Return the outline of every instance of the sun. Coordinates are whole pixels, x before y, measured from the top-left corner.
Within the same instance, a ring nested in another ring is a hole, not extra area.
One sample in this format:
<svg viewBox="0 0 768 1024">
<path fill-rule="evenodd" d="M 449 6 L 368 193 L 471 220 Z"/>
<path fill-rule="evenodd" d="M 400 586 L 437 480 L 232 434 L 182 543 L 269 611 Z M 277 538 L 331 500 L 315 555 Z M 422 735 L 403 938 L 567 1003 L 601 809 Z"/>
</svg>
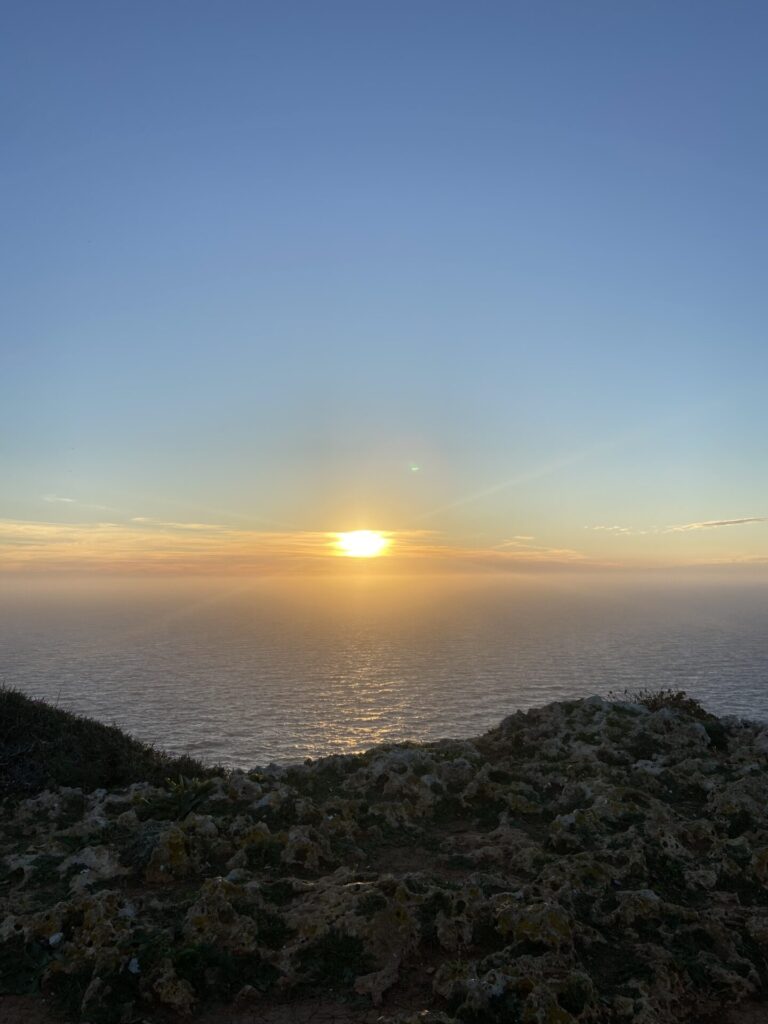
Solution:
<svg viewBox="0 0 768 1024">
<path fill-rule="evenodd" d="M 378 532 L 367 530 L 358 530 L 350 532 L 337 533 L 337 546 L 341 554 L 350 557 L 366 558 L 375 557 L 383 554 L 390 542 L 385 536 Z"/>
</svg>

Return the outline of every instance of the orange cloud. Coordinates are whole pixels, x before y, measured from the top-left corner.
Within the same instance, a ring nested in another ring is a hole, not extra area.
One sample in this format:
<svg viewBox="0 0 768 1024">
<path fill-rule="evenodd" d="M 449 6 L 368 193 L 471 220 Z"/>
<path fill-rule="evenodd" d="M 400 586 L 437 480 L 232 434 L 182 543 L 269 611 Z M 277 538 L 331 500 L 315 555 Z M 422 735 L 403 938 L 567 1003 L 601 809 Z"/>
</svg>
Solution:
<svg viewBox="0 0 768 1024">
<path fill-rule="evenodd" d="M 376 573 L 393 574 L 460 572 L 524 572 L 638 569 L 765 564 L 764 556 L 744 552 L 724 557 L 698 555 L 678 560 L 666 553 L 663 557 L 638 559 L 593 557 L 571 548 L 538 544 L 531 535 L 517 535 L 494 546 L 475 547 L 447 541 L 438 532 L 426 530 L 386 532 L 390 542 L 387 555 L 376 560 L 339 558 L 338 533 L 322 531 L 264 531 L 238 528 L 212 523 L 164 521 L 141 516 L 128 521 L 72 524 L 0 520 L 0 574 L 66 572 L 160 574 L 251 575 Z"/>
<path fill-rule="evenodd" d="M 0 569 L 4 572 L 48 572 L 71 571 L 102 572 L 238 574 L 242 573 L 355 572 L 363 569 L 338 558 L 337 534 L 321 531 L 269 532 L 231 528 L 215 524 L 170 522 L 137 517 L 126 523 L 65 524 L 0 520 Z M 435 532 L 422 530 L 389 532 L 391 554 L 377 560 L 376 572 L 491 570 L 568 567 L 589 561 L 577 551 L 530 544 L 521 538 L 495 549 L 471 548 L 443 543 Z M 367 571 L 373 568 L 366 559 Z"/>
</svg>

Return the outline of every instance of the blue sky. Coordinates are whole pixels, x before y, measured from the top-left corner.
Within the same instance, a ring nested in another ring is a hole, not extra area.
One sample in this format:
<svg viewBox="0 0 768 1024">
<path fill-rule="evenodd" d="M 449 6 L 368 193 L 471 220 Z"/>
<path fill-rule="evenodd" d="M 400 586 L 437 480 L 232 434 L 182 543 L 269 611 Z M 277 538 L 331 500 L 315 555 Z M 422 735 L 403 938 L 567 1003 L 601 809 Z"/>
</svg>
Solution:
<svg viewBox="0 0 768 1024">
<path fill-rule="evenodd" d="M 765 289 L 768 65 L 764 58 L 768 11 L 762 3 L 284 2 L 25 2 L 4 6 L 0 51 L 4 155 L 0 164 L 4 239 L 0 263 L 4 328 L 0 412 L 1 515 L 7 523 L 200 522 L 241 530 L 312 532 L 368 527 L 407 532 L 428 530 L 463 549 L 493 549 L 516 536 L 533 536 L 540 548 L 610 561 L 762 561 L 768 554 Z M 759 521 L 683 532 L 669 528 L 738 519 Z"/>
</svg>

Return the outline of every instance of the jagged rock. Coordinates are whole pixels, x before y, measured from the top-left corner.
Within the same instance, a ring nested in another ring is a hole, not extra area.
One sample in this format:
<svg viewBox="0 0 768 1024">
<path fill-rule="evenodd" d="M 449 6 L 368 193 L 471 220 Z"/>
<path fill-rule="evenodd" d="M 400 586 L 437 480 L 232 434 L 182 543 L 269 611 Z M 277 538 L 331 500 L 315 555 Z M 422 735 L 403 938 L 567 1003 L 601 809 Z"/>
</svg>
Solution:
<svg viewBox="0 0 768 1024">
<path fill-rule="evenodd" d="M 196 1001 L 194 990 L 189 982 L 178 977 L 170 960 L 166 959 L 162 961 L 152 985 L 152 990 L 159 1002 L 183 1015 L 187 1015 L 191 1013 Z"/>
<path fill-rule="evenodd" d="M 235 908 L 240 905 L 241 910 L 255 908 L 255 902 L 243 888 L 221 878 L 213 878 L 205 882 L 198 898 L 186 913 L 183 924 L 183 935 L 190 944 L 209 944 L 239 952 L 252 951 L 257 944 L 258 927 L 253 917 L 246 913 L 240 913 Z"/>
<path fill-rule="evenodd" d="M 174 826 L 161 833 L 157 840 L 144 873 L 146 881 L 152 884 L 173 884 L 176 880 L 185 878 L 193 874 L 195 866 L 189 854 L 189 849 L 186 835 L 181 828 Z"/>
<path fill-rule="evenodd" d="M 74 891 L 80 891 L 97 882 L 128 874 L 129 870 L 121 865 L 111 850 L 104 846 L 86 847 L 62 861 L 58 869 L 61 875 L 66 873 L 69 868 L 78 867 L 82 870 L 71 877 L 70 888 Z"/>
</svg>

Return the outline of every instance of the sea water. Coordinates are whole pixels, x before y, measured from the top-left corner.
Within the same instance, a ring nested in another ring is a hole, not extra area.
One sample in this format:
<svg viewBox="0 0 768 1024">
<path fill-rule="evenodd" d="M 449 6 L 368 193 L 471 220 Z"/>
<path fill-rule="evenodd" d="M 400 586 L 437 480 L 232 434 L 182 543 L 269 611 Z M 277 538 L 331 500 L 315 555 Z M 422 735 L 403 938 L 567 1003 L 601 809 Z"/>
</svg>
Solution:
<svg viewBox="0 0 768 1024">
<path fill-rule="evenodd" d="M 173 751 L 236 766 L 295 761 L 331 753 L 358 751 L 377 743 L 478 735 L 514 711 L 556 700 L 642 687 L 685 689 L 713 712 L 768 719 L 768 587 L 757 583 L 702 579 L 555 576 L 397 578 L 364 576 L 350 578 L 22 580 L 6 577 L 0 584 L 0 681 L 63 707 L 114 723 L 143 739 Z"/>
</svg>

